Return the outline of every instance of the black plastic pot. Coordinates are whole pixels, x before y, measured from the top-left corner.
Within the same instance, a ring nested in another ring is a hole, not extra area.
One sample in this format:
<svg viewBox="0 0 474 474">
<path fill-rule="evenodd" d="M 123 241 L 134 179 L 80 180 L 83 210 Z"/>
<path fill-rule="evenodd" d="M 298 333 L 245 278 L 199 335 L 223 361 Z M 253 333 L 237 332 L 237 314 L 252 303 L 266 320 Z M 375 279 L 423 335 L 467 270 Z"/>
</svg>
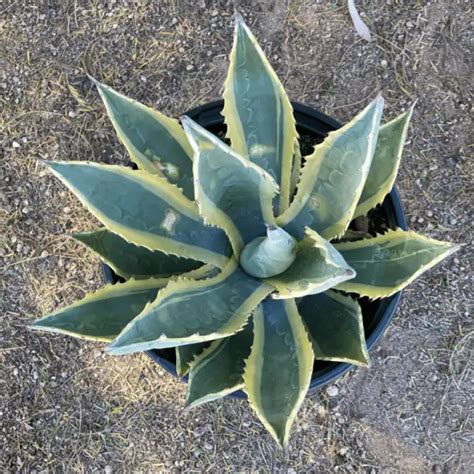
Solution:
<svg viewBox="0 0 474 474">
<path fill-rule="evenodd" d="M 372 302 L 367 298 L 358 298 L 362 308 L 366 340 L 369 351 L 374 348 L 386 330 L 396 310 L 401 296 L 401 291 L 390 297 Z M 315 144 L 323 140 L 327 133 L 342 126 L 339 122 L 320 112 L 296 102 L 292 102 L 298 130 L 300 137 Z M 222 136 L 225 129 L 222 114 L 223 100 L 202 105 L 185 113 L 202 126 L 217 135 Z M 312 378 L 310 385 L 310 390 L 318 389 L 338 378 L 351 368 L 352 364 L 319 361 L 315 361 Z M 406 230 L 407 226 L 400 198 L 398 193 L 394 187 L 380 207 L 378 213 L 383 216 L 387 228 L 400 228 Z M 174 349 L 147 350 L 149 356 L 171 374 L 177 377 Z M 106 282 L 115 282 L 119 279 L 110 268 L 104 264 L 103 269 Z M 241 390 L 230 395 L 240 398 L 247 398 Z M 182 381 L 187 381 L 187 377 L 183 377 Z"/>
</svg>

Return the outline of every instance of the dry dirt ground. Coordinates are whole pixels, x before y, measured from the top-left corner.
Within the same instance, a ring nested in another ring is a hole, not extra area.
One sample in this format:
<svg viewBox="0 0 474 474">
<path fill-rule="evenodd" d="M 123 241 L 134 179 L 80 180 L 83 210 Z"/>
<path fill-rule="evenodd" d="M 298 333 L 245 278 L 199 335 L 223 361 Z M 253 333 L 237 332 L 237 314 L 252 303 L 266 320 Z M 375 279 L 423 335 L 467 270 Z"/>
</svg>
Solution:
<svg viewBox="0 0 474 474">
<path fill-rule="evenodd" d="M 411 228 L 435 237 L 466 243 L 460 252 L 416 281 L 404 293 L 403 302 L 388 333 L 374 354 L 371 370 L 357 369 L 336 383 L 337 391 L 311 394 L 305 401 L 286 453 L 278 450 L 244 401 L 222 400 L 190 411 L 183 410 L 185 386 L 142 355 L 114 358 L 105 354 L 101 345 L 31 332 L 26 328 L 35 317 L 77 299 L 102 284 L 99 261 L 68 237 L 74 231 L 91 229 L 97 225 L 70 193 L 43 169 L 37 159 L 71 159 L 126 163 L 125 149 L 117 142 L 87 72 L 131 96 L 176 117 L 188 108 L 220 97 L 231 44 L 233 3 L 208 1 L 4 1 L 0 3 L 0 72 L 2 172 L 3 295 L 0 328 L 0 472 L 256 471 L 295 472 L 473 472 L 472 445 L 473 329 L 470 311 L 473 167 L 469 116 L 471 104 L 469 57 L 473 34 L 470 1 L 356 1 L 374 37 L 370 44 L 356 36 L 343 1 L 236 2 L 266 51 L 292 98 L 346 121 L 382 90 L 386 99 L 386 118 L 390 118 L 418 100 L 398 182 Z"/>
</svg>

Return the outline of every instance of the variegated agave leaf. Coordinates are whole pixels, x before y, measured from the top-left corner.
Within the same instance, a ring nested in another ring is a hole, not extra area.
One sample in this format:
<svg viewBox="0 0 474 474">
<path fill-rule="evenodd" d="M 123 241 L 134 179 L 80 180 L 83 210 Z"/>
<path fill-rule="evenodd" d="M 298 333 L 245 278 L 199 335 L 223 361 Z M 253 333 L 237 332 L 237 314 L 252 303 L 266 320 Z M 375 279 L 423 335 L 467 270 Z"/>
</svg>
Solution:
<svg viewBox="0 0 474 474">
<path fill-rule="evenodd" d="M 328 242 L 311 229 L 307 228 L 305 238 L 298 243 L 296 258 L 290 267 L 282 273 L 265 281 L 275 287 L 279 291 L 272 296 L 278 299 L 293 298 L 323 292 L 343 282 L 354 278 L 356 273 L 344 260 L 340 253 Z"/>
<path fill-rule="evenodd" d="M 194 162 L 195 192 L 200 212 L 206 223 L 214 225 L 224 230 L 229 237 L 233 247 L 234 254 L 238 257 L 244 245 L 255 238 L 265 234 L 266 225 L 273 225 L 275 221 L 272 206 L 272 199 L 278 191 L 278 186 L 271 176 L 262 169 L 241 157 L 219 139 L 187 117 L 183 117 L 183 124 L 195 152 Z"/>
<path fill-rule="evenodd" d="M 281 300 L 266 299 L 254 313 L 254 339 L 250 355 L 247 361 L 244 374 L 244 389 L 248 396 L 250 404 L 261 421 L 276 440 L 283 446 L 287 443 L 291 427 L 308 389 L 312 373 L 314 356 L 306 331 L 293 299 Z"/>
<path fill-rule="evenodd" d="M 222 397 L 243 387 L 243 376 L 246 360 L 250 353 L 253 337 L 253 323 L 250 317 L 249 323 L 239 332 L 229 337 L 216 340 L 197 357 L 192 361 L 187 394 L 187 404 L 191 406 L 199 405 Z"/>
<path fill-rule="evenodd" d="M 295 239 L 281 228 L 272 225 L 267 227 L 266 235 L 255 239 L 248 243 L 244 249 L 240 257 L 240 264 L 247 273 L 258 278 L 268 278 L 280 274 L 289 268 L 293 263 L 296 257 L 297 247 L 297 243 Z"/>
<path fill-rule="evenodd" d="M 86 339 L 110 342 L 119 334 L 128 323 L 140 313 L 147 303 L 155 299 L 159 290 L 168 284 L 168 279 L 152 279 L 143 280 L 130 280 L 126 282 L 107 286 L 87 296 L 81 300 L 65 308 L 61 309 L 35 321 L 31 327 L 35 329 L 65 334 Z"/>
<path fill-rule="evenodd" d="M 237 15 L 233 48 L 231 53 L 228 73 L 224 86 L 224 108 L 223 113 L 227 127 L 227 136 L 230 140 L 233 148 L 242 156 L 249 159 L 267 171 L 280 185 L 279 209 L 281 213 L 289 206 L 293 155 L 296 141 L 298 136 L 291 104 L 279 80 L 254 37 L 239 14 Z"/>
<path fill-rule="evenodd" d="M 277 223 L 298 239 L 302 239 L 305 227 L 310 227 L 328 240 L 343 234 L 352 219 L 356 206 L 363 189 L 370 167 L 375 149 L 383 106 L 383 100 L 379 95 L 368 107 L 345 126 L 333 132 L 330 132 L 324 142 L 316 146 L 313 154 L 306 158 L 306 162 L 302 170 L 297 192 L 295 197 L 289 208 L 277 219 Z"/>
<path fill-rule="evenodd" d="M 178 121 L 162 114 L 119 93 L 111 88 L 93 79 L 95 83 L 119 138 L 127 149 L 133 162 L 140 168 L 152 174 L 157 174 L 165 177 L 172 183 L 180 187 L 187 198 L 193 199 L 194 195 L 192 167 L 192 151 L 185 134 Z"/>
<path fill-rule="evenodd" d="M 415 103 L 414 103 L 408 111 L 402 114 L 390 122 L 381 127 L 378 137 L 375 151 L 371 166 L 358 204 L 354 213 L 353 218 L 364 215 L 378 204 L 382 203 L 385 197 L 391 190 L 396 178 L 405 142 L 410 121 Z"/>
<path fill-rule="evenodd" d="M 190 344 L 175 347 L 176 361 L 176 368 L 177 374 L 183 376 L 187 374 L 190 368 L 190 365 L 197 356 L 202 353 L 205 348 L 209 347 L 211 341 L 206 341 L 206 342 Z"/>
<path fill-rule="evenodd" d="M 262 281 L 251 277 L 242 271 L 235 260 L 231 259 L 221 273 L 216 277 L 198 281 L 182 280 L 170 282 L 166 288 L 160 292 L 156 300 L 146 306 L 143 310 L 121 333 L 108 348 L 113 354 L 124 354 L 158 348 L 172 347 L 217 339 L 229 336 L 241 330 L 254 308 L 272 291 L 272 287 Z"/>
<path fill-rule="evenodd" d="M 204 225 L 195 204 L 186 199 L 179 190 L 164 179 L 142 171 L 136 171 L 120 166 L 78 162 L 51 162 L 47 164 L 53 172 L 110 231 L 117 234 L 128 242 L 153 250 L 210 263 L 220 267 L 225 265 L 230 254 L 228 241 L 224 233 L 217 229 Z"/>
<path fill-rule="evenodd" d="M 365 366 L 369 365 L 369 357 L 366 345 L 361 307 L 358 302 L 350 297 L 334 291 L 328 291 L 302 298 L 298 306 L 298 310 L 305 323 L 313 349 L 316 360 L 336 361 Z"/>
<path fill-rule="evenodd" d="M 157 251 L 151 251 L 146 248 L 128 242 L 115 233 L 111 232 L 104 228 L 89 232 L 74 233 L 73 237 L 84 244 L 89 248 L 99 255 L 103 262 L 112 268 L 116 274 L 126 279 L 133 277 L 137 278 L 162 277 L 181 274 L 198 268 L 202 266 L 202 262 L 200 262 L 170 255 Z"/>
<path fill-rule="evenodd" d="M 354 293 L 374 299 L 389 296 L 404 288 L 418 276 L 460 248 L 457 245 L 424 237 L 412 231 L 404 231 L 397 228 L 377 237 L 357 241 L 335 244 L 336 248 L 357 274 L 352 280 L 339 284 L 337 288 L 345 291 Z"/>
</svg>

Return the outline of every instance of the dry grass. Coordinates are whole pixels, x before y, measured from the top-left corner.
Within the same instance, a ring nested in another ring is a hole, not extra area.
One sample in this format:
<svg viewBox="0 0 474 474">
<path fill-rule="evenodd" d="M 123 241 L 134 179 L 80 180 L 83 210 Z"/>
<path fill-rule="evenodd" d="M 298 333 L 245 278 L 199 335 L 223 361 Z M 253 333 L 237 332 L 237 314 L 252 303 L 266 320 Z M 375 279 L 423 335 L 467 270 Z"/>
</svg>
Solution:
<svg viewBox="0 0 474 474">
<path fill-rule="evenodd" d="M 2 168 L 3 274 L 4 295 L 0 334 L 0 471 L 94 471 L 274 471 L 467 472 L 473 461 L 468 447 L 472 437 L 472 384 L 471 255 L 468 244 L 457 256 L 424 276 L 408 289 L 394 324 L 374 356 L 371 371 L 358 369 L 338 382 L 339 396 L 329 399 L 324 392 L 311 395 L 304 404 L 287 453 L 278 451 L 244 402 L 225 399 L 191 411 L 183 411 L 184 387 L 142 355 L 115 359 L 102 353 L 102 346 L 30 332 L 25 327 L 34 317 L 72 301 L 101 284 L 98 261 L 67 237 L 73 232 L 97 225 L 68 192 L 43 170 L 37 158 L 127 162 L 125 151 L 118 143 L 86 73 L 90 73 L 135 98 L 173 115 L 220 96 L 231 41 L 232 5 L 222 2 L 140 2 L 5 2 L 0 5 L 0 79 Z M 342 2 L 296 1 L 284 2 L 237 2 L 265 49 L 293 99 L 317 107 L 343 121 L 348 119 L 381 89 L 387 101 L 387 119 L 406 108 L 415 98 L 419 100 L 398 183 L 412 228 L 436 237 L 468 243 L 472 232 L 472 140 L 469 113 L 472 102 L 468 51 L 472 41 L 470 2 L 359 1 L 376 41 L 367 44 L 356 36 Z"/>
</svg>

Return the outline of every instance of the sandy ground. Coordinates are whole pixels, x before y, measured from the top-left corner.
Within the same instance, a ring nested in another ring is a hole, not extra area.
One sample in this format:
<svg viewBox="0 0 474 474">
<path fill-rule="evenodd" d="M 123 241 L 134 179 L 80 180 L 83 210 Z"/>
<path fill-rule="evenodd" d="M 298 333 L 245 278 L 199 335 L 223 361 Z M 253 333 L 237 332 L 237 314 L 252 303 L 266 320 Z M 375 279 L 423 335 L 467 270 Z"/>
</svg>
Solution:
<svg viewBox="0 0 474 474">
<path fill-rule="evenodd" d="M 471 264 L 473 164 L 467 157 L 472 149 L 469 53 L 473 37 L 470 1 L 357 1 L 375 40 L 370 44 L 357 37 L 342 1 L 236 2 L 260 41 L 293 99 L 314 106 L 345 122 L 381 90 L 386 98 L 386 118 L 391 118 L 419 99 L 398 182 L 411 228 L 434 237 L 467 244 L 456 256 L 420 278 L 404 292 L 403 303 L 386 337 L 374 353 L 371 370 L 357 369 L 338 381 L 330 397 L 326 391 L 312 394 L 305 401 L 286 453 L 278 450 L 244 401 L 222 400 L 190 411 L 183 410 L 185 387 L 142 355 L 116 358 L 104 354 L 102 345 L 30 332 L 26 327 L 34 318 L 80 297 L 102 284 L 98 260 L 68 237 L 74 231 L 93 229 L 97 225 L 70 193 L 41 168 L 38 158 L 126 163 L 126 152 L 116 139 L 86 71 L 135 98 L 175 116 L 193 106 L 220 97 L 231 44 L 233 3 L 207 1 L 92 1 L 28 2 L 4 0 L 0 5 L 0 77 L 2 172 L 3 295 L 0 328 L 0 472 L 184 471 L 375 472 L 472 472 L 472 391 L 473 387 L 472 356 L 473 330 L 470 308 L 472 293 Z"/>
</svg>

